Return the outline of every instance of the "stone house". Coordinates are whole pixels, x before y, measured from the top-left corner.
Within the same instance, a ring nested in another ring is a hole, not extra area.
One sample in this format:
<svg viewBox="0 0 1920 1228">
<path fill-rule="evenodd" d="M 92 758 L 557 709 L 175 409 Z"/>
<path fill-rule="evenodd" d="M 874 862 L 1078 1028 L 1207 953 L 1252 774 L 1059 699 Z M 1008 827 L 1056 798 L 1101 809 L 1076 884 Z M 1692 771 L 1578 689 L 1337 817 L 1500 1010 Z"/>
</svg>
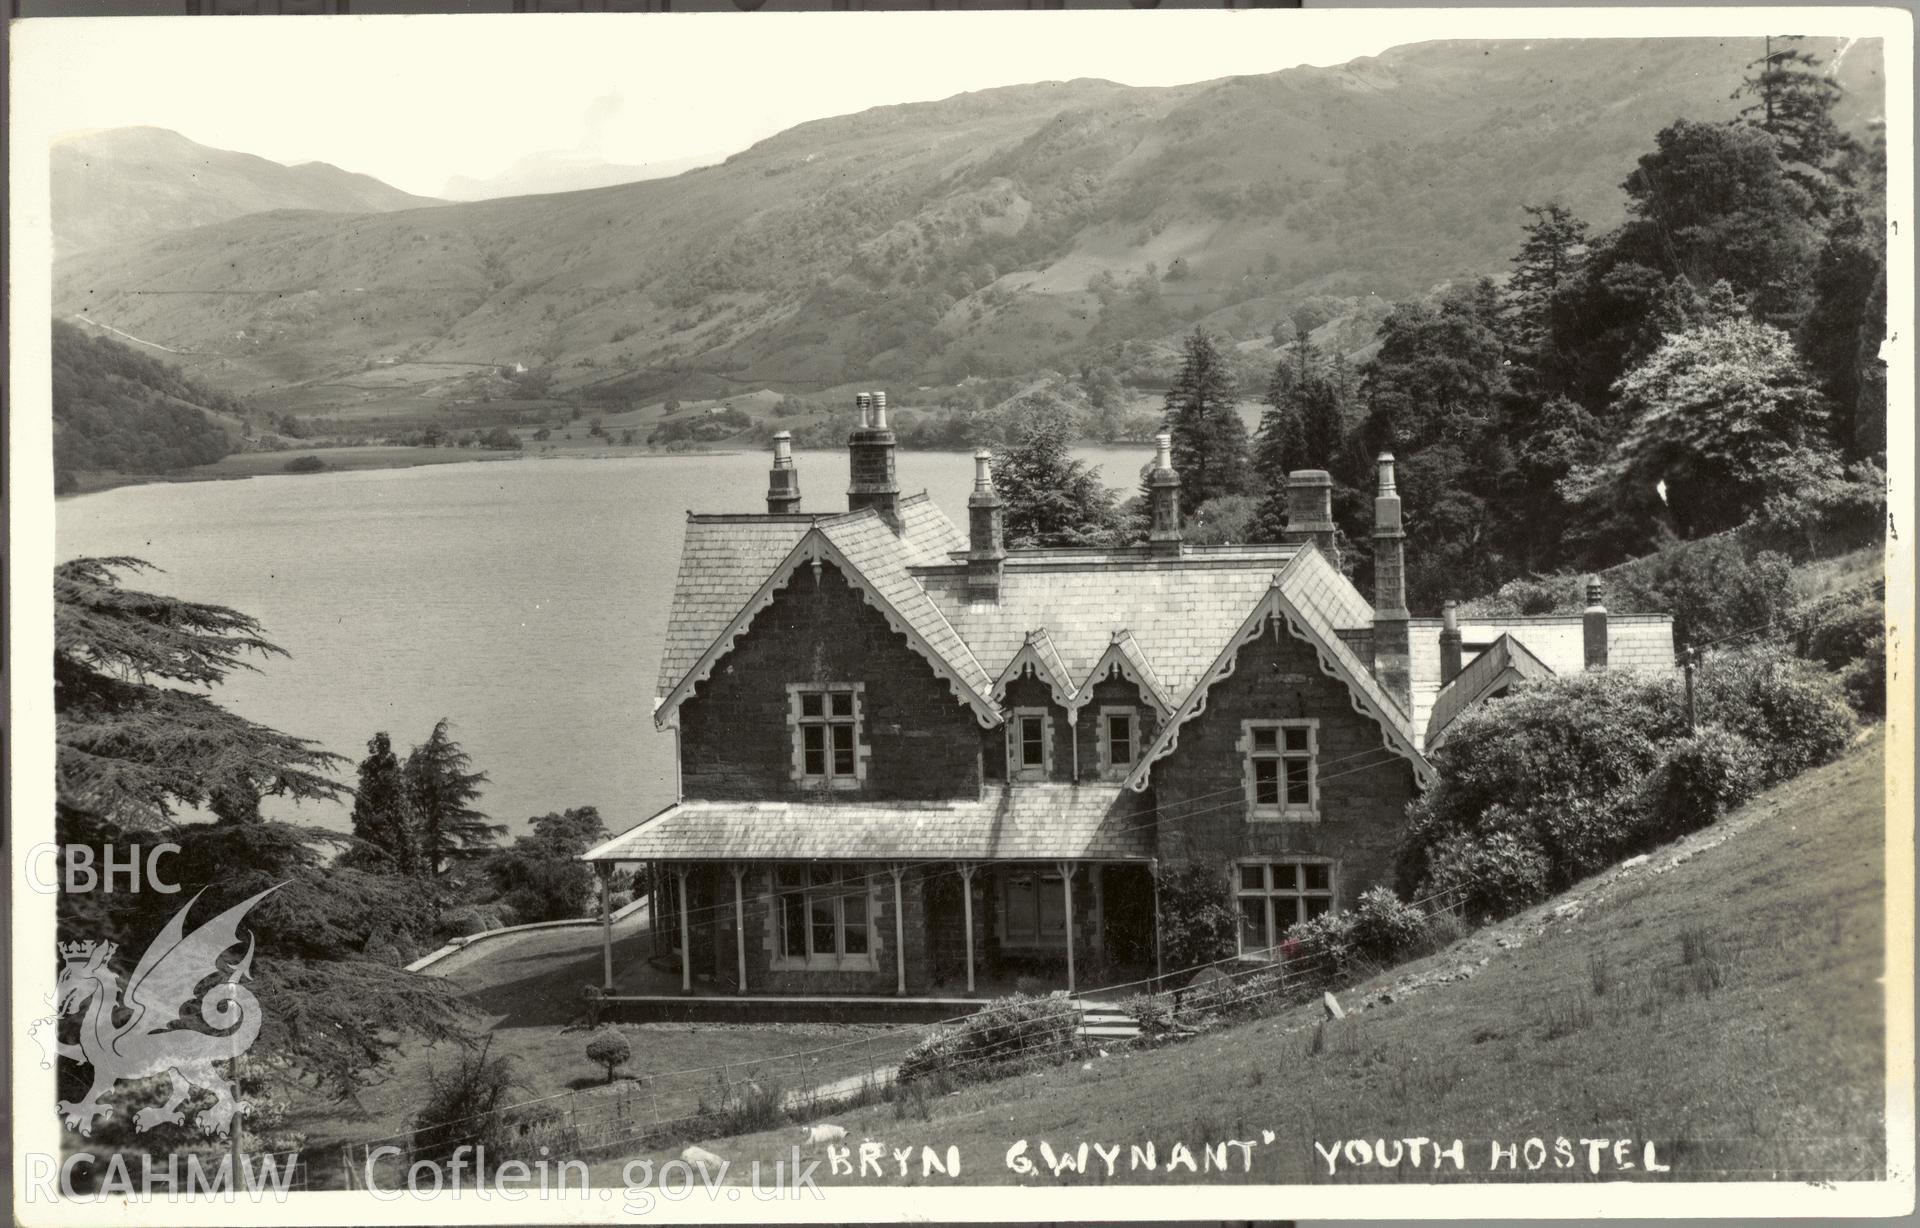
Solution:
<svg viewBox="0 0 1920 1228">
<path fill-rule="evenodd" d="M 923 495 L 900 495 L 884 392 L 859 396 L 847 510 L 804 511 L 788 436 L 777 435 L 764 513 L 689 514 L 659 678 L 655 723 L 677 734 L 678 801 L 584 855 L 602 874 L 635 863 L 650 867 L 654 954 L 686 993 L 947 999 L 977 996 L 1025 975 L 1074 990 L 1157 971 L 1157 874 L 1167 866 L 1198 862 L 1217 871 L 1221 898 L 1238 912 L 1240 954 L 1267 958 L 1291 923 L 1352 904 L 1367 887 L 1388 880 L 1407 805 L 1434 776 L 1425 752 L 1461 713 L 1521 680 L 1590 667 L 1673 668 L 1672 625 L 1666 616 L 1609 617 L 1594 586 L 1584 615 L 1503 621 L 1412 618 L 1403 598 L 1405 536 L 1391 455 L 1379 457 L 1371 603 L 1338 570 L 1328 474 L 1292 473 L 1285 542 L 1208 547 L 1182 542 L 1178 478 L 1163 434 L 1149 478 L 1152 525 L 1147 543 L 1114 549 L 1007 549 L 989 454 L 978 452 L 964 533 Z M 619 994 L 609 937 L 604 990 Z"/>
</svg>

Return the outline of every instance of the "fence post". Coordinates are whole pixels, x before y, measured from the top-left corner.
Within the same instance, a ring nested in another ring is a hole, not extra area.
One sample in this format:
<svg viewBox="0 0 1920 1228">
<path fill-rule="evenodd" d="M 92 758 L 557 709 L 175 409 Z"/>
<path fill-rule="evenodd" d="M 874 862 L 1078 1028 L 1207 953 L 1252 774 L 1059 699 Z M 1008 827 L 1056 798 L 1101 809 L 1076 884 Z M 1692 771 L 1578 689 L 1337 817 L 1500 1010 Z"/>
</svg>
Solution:
<svg viewBox="0 0 1920 1228">
<path fill-rule="evenodd" d="M 1695 700 L 1695 649 L 1690 645 L 1685 648 L 1683 669 L 1685 688 L 1685 710 L 1690 733 L 1697 733 L 1697 726 Z"/>
</svg>

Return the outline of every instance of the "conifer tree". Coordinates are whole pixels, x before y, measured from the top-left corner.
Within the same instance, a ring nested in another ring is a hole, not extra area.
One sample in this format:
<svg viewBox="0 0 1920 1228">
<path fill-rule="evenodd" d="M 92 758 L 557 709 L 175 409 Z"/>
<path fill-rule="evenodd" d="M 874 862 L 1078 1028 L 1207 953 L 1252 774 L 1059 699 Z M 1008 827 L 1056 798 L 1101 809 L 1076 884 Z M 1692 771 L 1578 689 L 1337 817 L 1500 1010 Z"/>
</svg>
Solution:
<svg viewBox="0 0 1920 1228">
<path fill-rule="evenodd" d="M 1823 213 L 1835 202 L 1842 184 L 1836 174 L 1836 159 L 1853 146 L 1853 141 L 1834 121 L 1833 110 L 1845 92 L 1831 75 L 1823 71 L 1821 58 L 1795 44 L 1802 41 L 1799 36 L 1767 36 L 1764 55 L 1748 64 L 1749 74 L 1731 97 L 1754 99 L 1741 113 L 1742 120 L 1773 135 L 1788 175 L 1806 188 Z"/>
<path fill-rule="evenodd" d="M 1235 408 L 1235 387 L 1229 368 L 1211 338 L 1198 328 L 1183 341 L 1183 367 L 1165 398 L 1165 425 L 1173 437 L 1173 462 L 1181 481 L 1182 507 L 1196 509 L 1219 496 L 1247 493 L 1252 484 L 1247 431 Z"/>
<path fill-rule="evenodd" d="M 418 876 L 421 866 L 419 842 L 403 766 L 393 751 L 388 733 L 378 731 L 368 743 L 368 755 L 358 766 L 358 785 L 351 818 L 353 835 L 380 854 L 383 869 L 406 876 Z"/>
<path fill-rule="evenodd" d="M 1522 206 L 1530 218 L 1519 252 L 1511 259 L 1515 268 L 1503 292 L 1500 318 L 1505 341 L 1520 372 L 1515 382 L 1551 387 L 1556 381 L 1557 361 L 1552 349 L 1556 332 L 1555 299 L 1580 271 L 1588 227 L 1561 203 L 1552 202 L 1539 206 Z"/>
<path fill-rule="evenodd" d="M 485 772 L 470 772 L 471 759 L 449 735 L 449 721 L 443 717 L 435 726 L 428 740 L 412 750 L 405 764 L 404 773 L 413 819 L 417 825 L 421 873 L 436 878 L 453 858 L 489 847 L 495 838 L 505 832 L 504 825 L 489 823 L 487 816 L 468 805 L 481 794 L 480 786 L 488 781 Z"/>
<path fill-rule="evenodd" d="M 1004 503 L 1004 529 L 1007 546 L 1017 548 L 1044 546 L 1097 546 L 1118 544 L 1124 537 L 1111 493 L 1100 478 L 1099 470 L 1071 456 L 1072 413 L 1057 397 L 1043 393 L 1030 396 L 1016 407 L 1022 415 L 1015 442 L 996 456 L 993 482 Z"/>
</svg>

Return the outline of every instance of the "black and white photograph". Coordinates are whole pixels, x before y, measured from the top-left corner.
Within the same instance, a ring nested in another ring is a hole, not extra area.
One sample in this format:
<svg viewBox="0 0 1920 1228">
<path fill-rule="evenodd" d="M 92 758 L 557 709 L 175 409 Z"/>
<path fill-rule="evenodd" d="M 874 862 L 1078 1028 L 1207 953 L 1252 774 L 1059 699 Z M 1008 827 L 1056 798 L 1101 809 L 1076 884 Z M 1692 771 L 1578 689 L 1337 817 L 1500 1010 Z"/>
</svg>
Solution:
<svg viewBox="0 0 1920 1228">
<path fill-rule="evenodd" d="M 252 16 L 21 18 L 11 23 L 7 610 L 11 1214 L 28 1225 L 1892 1215 L 1914 1210 L 1913 20 L 1897 8 L 779 12 L 368 14 L 346 4 Z"/>
</svg>

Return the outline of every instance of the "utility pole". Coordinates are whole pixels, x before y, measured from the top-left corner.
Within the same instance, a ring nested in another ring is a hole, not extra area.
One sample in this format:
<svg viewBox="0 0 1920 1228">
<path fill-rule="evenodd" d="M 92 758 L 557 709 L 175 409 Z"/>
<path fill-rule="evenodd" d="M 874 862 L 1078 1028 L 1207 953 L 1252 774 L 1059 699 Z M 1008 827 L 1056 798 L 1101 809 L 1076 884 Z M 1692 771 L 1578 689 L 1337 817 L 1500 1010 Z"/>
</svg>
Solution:
<svg viewBox="0 0 1920 1228">
<path fill-rule="evenodd" d="M 1697 732 L 1697 726 L 1695 700 L 1695 650 L 1690 644 L 1684 651 L 1683 666 L 1685 689 L 1685 710 L 1690 733 Z"/>
</svg>

